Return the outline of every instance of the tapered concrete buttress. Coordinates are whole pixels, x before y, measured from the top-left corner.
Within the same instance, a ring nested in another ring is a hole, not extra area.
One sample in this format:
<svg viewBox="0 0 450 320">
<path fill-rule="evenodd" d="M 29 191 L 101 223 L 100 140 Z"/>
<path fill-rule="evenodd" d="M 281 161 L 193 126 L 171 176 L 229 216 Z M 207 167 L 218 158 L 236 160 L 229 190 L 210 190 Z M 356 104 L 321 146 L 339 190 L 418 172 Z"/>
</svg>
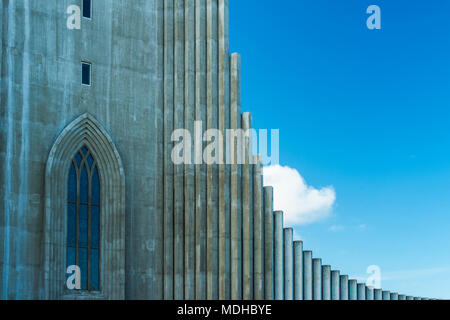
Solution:
<svg viewBox="0 0 450 320">
<path fill-rule="evenodd" d="M 357 280 L 351 279 L 348 281 L 349 299 L 350 300 L 357 300 Z"/>
<path fill-rule="evenodd" d="M 264 199 L 263 197 L 264 205 L 264 284 L 265 296 L 264 294 L 266 300 L 273 300 L 274 294 L 274 286 L 273 288 L 274 275 L 273 271 L 274 267 L 274 250 L 273 235 L 274 231 L 273 220 L 273 187 L 264 187 Z"/>
<path fill-rule="evenodd" d="M 374 300 L 383 300 L 382 291 L 382 289 L 377 288 L 375 289 L 374 290 Z"/>
<path fill-rule="evenodd" d="M 222 153 L 219 156 L 221 162 L 227 164 L 219 164 L 219 300 L 230 299 L 230 267 L 231 265 L 230 248 L 230 165 L 225 156 L 229 154 L 226 149 L 218 151 Z M 230 128 L 230 83 L 229 50 L 229 0 L 218 0 L 218 30 L 219 42 L 218 46 L 219 84 L 219 130 L 224 136 L 226 129 Z M 226 146 L 230 146 L 227 141 Z"/>
<path fill-rule="evenodd" d="M 366 300 L 374 300 L 374 288 L 372 287 L 366 287 Z"/>
<path fill-rule="evenodd" d="M 401 294 L 398 296 L 398 300 L 406 300 L 406 295 Z"/>
<path fill-rule="evenodd" d="M 185 300 L 191 300 L 195 299 L 195 235 L 196 231 L 195 226 L 195 168 L 190 158 L 190 161 L 185 165 L 184 180 L 184 242 L 185 258 L 184 262 Z M 185 126 L 188 131 L 194 133 L 195 105 L 195 7 L 195 0 L 186 0 L 185 3 L 185 64 Z M 191 155 L 195 154 L 192 143 L 190 146 Z"/>
<path fill-rule="evenodd" d="M 174 166 L 174 188 L 173 192 L 174 196 L 174 299 L 179 300 L 183 300 L 185 291 L 184 262 L 185 262 L 184 231 L 185 224 L 184 213 L 184 165 L 178 164 Z M 174 97 L 175 101 L 174 112 L 174 129 L 185 129 L 185 87 L 185 43 L 184 39 L 185 35 L 185 15 L 184 0 L 175 0 L 174 7 L 175 21 L 174 32 L 175 36 L 174 55 Z"/>
<path fill-rule="evenodd" d="M 205 300 L 207 297 L 206 276 L 207 268 L 206 255 L 207 257 L 206 236 L 206 213 L 207 195 L 206 191 L 207 179 L 207 170 L 206 166 L 203 162 L 202 156 L 205 145 L 202 134 L 204 127 L 199 132 L 195 134 L 195 141 L 203 143 L 197 143 L 196 148 L 200 148 L 200 150 L 195 150 L 196 157 L 195 161 L 196 165 L 195 181 L 196 225 L 196 271 L 195 269 L 196 282 L 195 286 L 196 290 L 196 300 Z M 201 121 L 203 127 L 207 122 L 207 94 L 206 89 L 207 85 L 206 68 L 206 58 L 207 54 L 206 47 L 206 0 L 196 0 L 195 27 L 195 38 L 196 43 L 195 48 L 196 52 L 195 56 L 196 74 L 196 96 L 195 117 L 197 121 Z"/>
<path fill-rule="evenodd" d="M 171 160 L 171 156 L 173 144 L 171 138 L 174 127 L 174 37 L 174 0 L 166 0 L 164 3 L 164 299 L 171 300 L 174 298 L 174 206 L 174 166 Z"/>
<path fill-rule="evenodd" d="M 393 300 L 399 300 L 398 297 L 398 293 L 391 293 L 390 297 L 392 301 Z"/>
<path fill-rule="evenodd" d="M 348 275 L 341 275 L 340 278 L 340 300 L 348 300 L 349 298 L 349 290 Z"/>
<path fill-rule="evenodd" d="M 331 300 L 331 266 L 329 265 L 326 265 L 322 266 L 322 300 Z"/>
<path fill-rule="evenodd" d="M 303 266 L 304 264 L 303 273 L 303 299 L 306 300 L 312 300 L 313 298 L 313 288 L 312 261 L 312 251 L 304 251 L 303 254 Z"/>
<path fill-rule="evenodd" d="M 250 148 L 250 137 L 245 134 L 244 143 L 244 164 L 242 167 L 242 202 L 243 212 L 242 227 L 243 247 L 242 251 L 243 259 L 243 299 L 248 300 L 252 299 L 251 292 L 251 275 L 252 271 L 251 264 L 251 216 L 250 201 L 251 199 L 250 194 L 251 190 L 250 183 L 250 179 L 251 175 L 250 170 L 249 155 L 251 151 Z M 251 127 L 251 114 L 247 112 L 242 114 L 242 128 L 246 133 Z"/>
<path fill-rule="evenodd" d="M 313 287 L 313 300 L 322 300 L 322 261 L 320 258 L 316 258 L 312 260 Z"/>
<path fill-rule="evenodd" d="M 295 241 L 294 244 L 294 300 L 303 300 L 303 242 L 301 241 Z"/>
<path fill-rule="evenodd" d="M 366 300 L 366 286 L 367 285 L 359 283 L 361 284 L 357 284 L 357 299 L 360 300 Z"/>
<path fill-rule="evenodd" d="M 242 245 L 241 238 L 241 196 L 240 167 L 238 164 L 237 150 L 241 143 L 238 139 L 233 138 L 232 145 L 233 152 L 231 170 L 231 189 L 230 193 L 231 197 L 231 257 L 231 300 L 240 300 L 242 296 L 242 281 L 241 274 L 242 266 L 240 258 Z M 241 82 L 241 60 L 239 54 L 231 54 L 231 77 L 230 84 L 231 102 L 230 119 L 231 129 L 240 129 L 240 119 L 241 102 L 240 98 Z"/>
<path fill-rule="evenodd" d="M 383 300 L 391 300 L 390 295 L 390 291 L 382 291 L 382 294 Z"/>
<path fill-rule="evenodd" d="M 284 231 L 284 300 L 293 300 L 294 297 L 293 282 L 293 228 L 285 228 Z"/>
<path fill-rule="evenodd" d="M 331 300 L 340 300 L 340 271 L 336 270 L 332 270 L 334 271 L 331 271 Z"/>
<path fill-rule="evenodd" d="M 262 157 L 257 155 L 257 163 L 254 168 L 253 181 L 253 200 L 254 204 L 253 208 L 254 238 L 253 246 L 254 256 L 254 264 L 253 268 L 254 272 L 254 300 L 264 300 L 264 230 L 263 221 L 262 190 L 262 174 L 261 169 Z"/>
<path fill-rule="evenodd" d="M 283 212 L 277 210 L 274 214 L 274 296 L 274 300 L 284 300 L 284 284 L 283 249 Z"/>
</svg>

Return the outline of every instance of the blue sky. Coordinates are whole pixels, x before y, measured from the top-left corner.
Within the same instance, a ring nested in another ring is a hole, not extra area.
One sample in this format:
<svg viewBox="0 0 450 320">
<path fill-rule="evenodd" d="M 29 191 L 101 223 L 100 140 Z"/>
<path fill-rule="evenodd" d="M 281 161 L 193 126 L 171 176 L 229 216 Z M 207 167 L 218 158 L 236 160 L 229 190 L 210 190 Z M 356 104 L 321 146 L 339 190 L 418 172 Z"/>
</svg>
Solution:
<svg viewBox="0 0 450 320">
<path fill-rule="evenodd" d="M 242 110 L 252 112 L 254 128 L 280 129 L 280 163 L 298 170 L 308 185 L 318 188 L 332 186 L 337 194 L 332 213 L 328 218 L 312 224 L 296 227 L 296 232 L 317 257 L 352 276 L 364 275 L 368 265 L 379 265 L 384 276 L 383 288 L 400 293 L 438 298 L 450 298 L 450 41 L 450 1 L 440 0 L 393 1 L 337 0 L 230 0 L 230 44 L 232 52 L 239 52 L 242 57 Z M 368 30 L 366 26 L 366 8 L 373 3 L 381 7 L 382 30 Z"/>
</svg>

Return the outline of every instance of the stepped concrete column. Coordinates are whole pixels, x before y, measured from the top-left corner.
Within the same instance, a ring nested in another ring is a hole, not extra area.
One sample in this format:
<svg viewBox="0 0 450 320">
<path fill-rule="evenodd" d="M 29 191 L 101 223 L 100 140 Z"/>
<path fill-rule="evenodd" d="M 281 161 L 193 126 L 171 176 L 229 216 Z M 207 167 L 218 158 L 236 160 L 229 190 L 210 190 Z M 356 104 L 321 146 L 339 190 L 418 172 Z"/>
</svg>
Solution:
<svg viewBox="0 0 450 320">
<path fill-rule="evenodd" d="M 393 300 L 399 300 L 398 297 L 398 293 L 391 293 L 390 297 L 392 301 Z"/>
<path fill-rule="evenodd" d="M 340 300 L 348 300 L 349 298 L 349 292 L 348 279 L 348 275 L 341 275 L 340 278 Z"/>
<path fill-rule="evenodd" d="M 329 265 L 326 265 L 322 266 L 322 300 L 331 300 L 331 266 Z"/>
<path fill-rule="evenodd" d="M 312 251 L 304 251 L 303 254 L 303 266 L 304 264 L 303 273 L 303 299 L 306 300 L 312 300 L 313 296 L 312 281 L 313 277 L 312 276 Z"/>
<path fill-rule="evenodd" d="M 383 300 L 391 300 L 390 295 L 390 291 L 383 291 L 382 294 Z"/>
<path fill-rule="evenodd" d="M 340 271 L 336 270 L 332 270 L 334 271 L 331 271 L 331 300 L 340 300 Z"/>
<path fill-rule="evenodd" d="M 275 300 L 284 300 L 284 283 L 283 250 L 283 212 L 277 210 L 274 214 L 274 288 Z"/>
<path fill-rule="evenodd" d="M 406 295 L 401 294 L 398 296 L 398 300 L 406 300 Z"/>
<path fill-rule="evenodd" d="M 317 259 L 313 259 L 313 265 L 312 269 L 313 273 L 313 300 L 322 300 L 322 275 L 321 268 L 322 260 L 319 258 L 315 258 Z"/>
<path fill-rule="evenodd" d="M 372 287 L 366 287 L 366 300 L 374 300 L 374 288 Z"/>
<path fill-rule="evenodd" d="M 349 300 L 357 300 L 357 280 L 352 279 L 348 281 L 349 295 Z"/>
<path fill-rule="evenodd" d="M 294 295 L 293 286 L 293 228 L 285 228 L 284 231 L 284 300 L 293 300 Z"/>
<path fill-rule="evenodd" d="M 254 205 L 253 207 L 254 215 L 253 219 L 254 223 L 253 229 L 254 239 L 253 251 L 254 261 L 254 300 L 263 300 L 264 298 L 264 257 L 264 234 L 263 217 L 262 194 L 262 185 L 261 166 L 262 160 L 261 156 L 257 156 L 257 163 L 254 168 L 253 183 L 253 199 Z"/>
<path fill-rule="evenodd" d="M 414 297 L 410 296 L 408 296 L 407 295 L 406 300 L 414 300 Z"/>
<path fill-rule="evenodd" d="M 380 289 L 376 288 L 375 290 L 374 288 L 374 300 L 383 300 L 382 295 L 382 289 Z"/>
<path fill-rule="evenodd" d="M 273 240 L 273 187 L 264 187 L 263 199 L 264 213 L 263 211 L 264 217 L 264 289 L 265 291 L 264 296 L 266 300 L 273 300 L 273 266 L 274 262 L 273 247 L 274 249 Z"/>
<path fill-rule="evenodd" d="M 295 241 L 294 244 L 294 299 L 297 300 L 303 300 L 303 242 L 301 241 Z"/>
<path fill-rule="evenodd" d="M 359 283 L 361 284 L 357 284 L 357 299 L 360 300 L 366 300 L 366 286 L 367 285 Z"/>
</svg>

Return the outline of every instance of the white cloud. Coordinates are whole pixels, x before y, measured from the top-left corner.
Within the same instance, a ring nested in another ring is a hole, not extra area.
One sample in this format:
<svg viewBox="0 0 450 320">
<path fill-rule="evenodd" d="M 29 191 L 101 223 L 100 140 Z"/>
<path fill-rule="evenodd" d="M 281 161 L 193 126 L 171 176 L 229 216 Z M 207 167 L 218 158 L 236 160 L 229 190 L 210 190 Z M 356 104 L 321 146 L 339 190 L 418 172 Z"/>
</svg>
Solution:
<svg viewBox="0 0 450 320">
<path fill-rule="evenodd" d="M 327 218 L 330 214 L 334 203 L 336 199 L 336 195 L 333 186 L 317 189 L 307 185 L 305 181 L 297 170 L 286 166 L 275 165 L 263 168 L 264 182 L 264 186 L 272 186 L 274 189 L 274 209 L 284 211 L 286 224 L 292 226 L 312 223 Z"/>
</svg>

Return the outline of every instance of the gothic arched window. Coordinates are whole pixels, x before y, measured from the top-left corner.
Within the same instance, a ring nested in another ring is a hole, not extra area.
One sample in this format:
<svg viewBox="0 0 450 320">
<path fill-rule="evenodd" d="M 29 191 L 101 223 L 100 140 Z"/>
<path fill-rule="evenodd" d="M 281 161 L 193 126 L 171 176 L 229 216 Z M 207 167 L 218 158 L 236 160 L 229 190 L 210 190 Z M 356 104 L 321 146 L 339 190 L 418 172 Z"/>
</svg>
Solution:
<svg viewBox="0 0 450 320">
<path fill-rule="evenodd" d="M 72 161 L 70 168 L 68 182 L 68 201 L 67 224 L 67 266 L 74 265 L 79 266 L 81 273 L 81 290 L 94 291 L 99 291 L 100 286 L 100 184 L 98 168 L 94 158 L 85 145 L 77 153 Z"/>
</svg>

